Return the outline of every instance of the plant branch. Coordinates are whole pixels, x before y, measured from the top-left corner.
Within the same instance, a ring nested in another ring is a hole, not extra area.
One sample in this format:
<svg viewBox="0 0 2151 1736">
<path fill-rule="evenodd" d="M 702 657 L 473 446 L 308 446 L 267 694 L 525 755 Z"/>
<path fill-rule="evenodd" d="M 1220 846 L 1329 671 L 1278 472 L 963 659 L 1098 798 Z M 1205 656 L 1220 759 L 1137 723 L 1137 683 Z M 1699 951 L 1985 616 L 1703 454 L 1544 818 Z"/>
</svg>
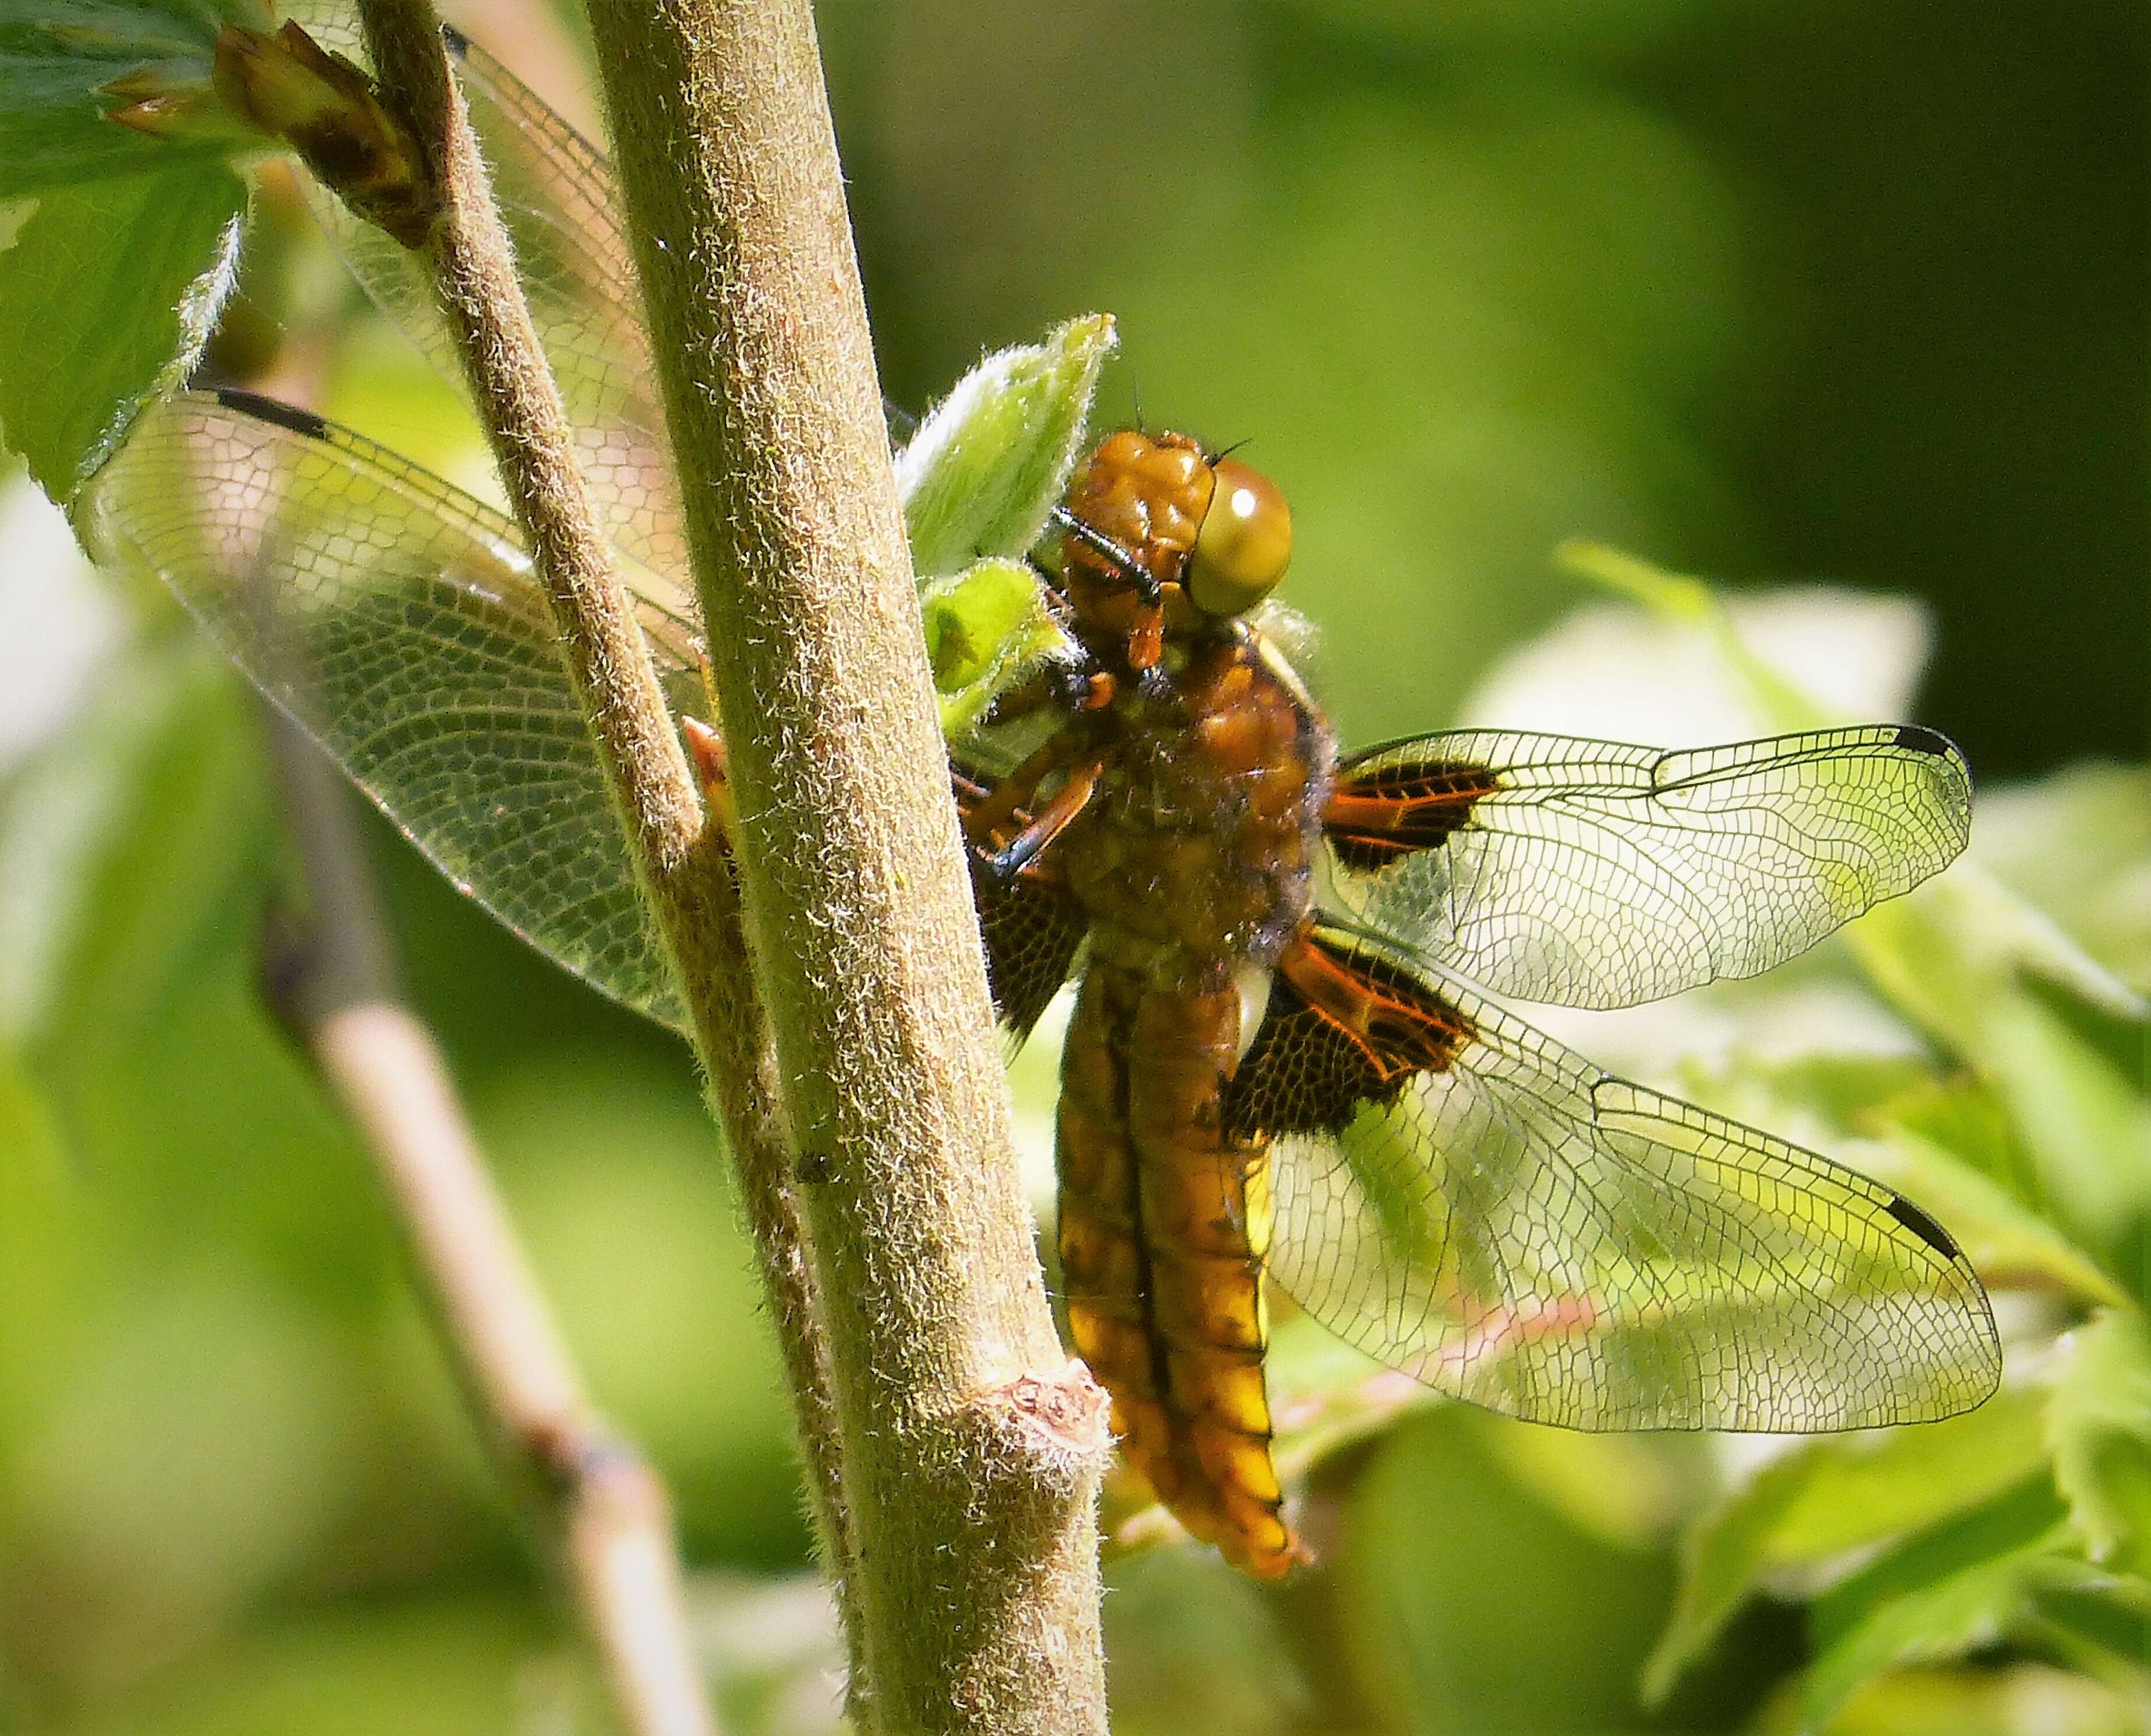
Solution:
<svg viewBox="0 0 2151 1736">
<path fill-rule="evenodd" d="M 306 1046 L 372 1156 L 468 1394 L 564 1572 L 625 1729 L 638 1736 L 713 1736 L 716 1730 L 692 1652 L 667 1499 L 660 1480 L 632 1446 L 605 1427 L 590 1404 L 490 1178 L 441 1058 L 424 1026 L 399 1002 L 392 954 L 342 781 L 295 723 L 264 706 L 280 802 L 301 860 L 311 906 L 304 929 L 277 936 L 268 965 L 272 1001 Z"/>
<path fill-rule="evenodd" d="M 807 0 L 604 0 L 590 13 L 662 383 L 738 813 L 741 890 L 756 971 L 771 1021 L 818 1271 L 852 1540 L 863 1570 L 854 1595 L 876 1727 L 890 1732 L 1103 1730 L 1093 1500 L 1110 1445 L 1103 1394 L 1057 1344 L 1010 1149 L 1005 1091 L 890 463 L 839 170 Z"/>
<path fill-rule="evenodd" d="M 360 14 L 384 96 L 418 142 L 440 208 L 428 243 L 443 301 L 506 489 L 532 541 L 536 569 L 550 601 L 567 664 L 601 750 L 633 857 L 677 969 L 697 1049 L 726 1132 L 786 1363 L 822 1554 L 848 1613 L 853 1556 L 839 1480 L 839 1458 L 810 1266 L 793 1195 L 767 1032 L 748 965 L 726 838 L 709 824 L 625 586 L 620 582 L 575 457 L 568 420 L 534 329 L 465 112 L 451 79 L 438 24 L 426 0 L 361 0 Z"/>
</svg>

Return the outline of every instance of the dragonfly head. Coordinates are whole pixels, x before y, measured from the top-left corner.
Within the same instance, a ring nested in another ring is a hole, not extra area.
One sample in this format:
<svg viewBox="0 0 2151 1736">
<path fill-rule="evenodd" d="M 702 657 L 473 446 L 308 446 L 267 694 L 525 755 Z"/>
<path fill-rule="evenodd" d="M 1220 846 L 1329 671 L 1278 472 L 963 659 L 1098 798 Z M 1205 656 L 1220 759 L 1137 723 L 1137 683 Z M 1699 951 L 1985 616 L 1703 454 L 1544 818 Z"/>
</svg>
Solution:
<svg viewBox="0 0 2151 1736">
<path fill-rule="evenodd" d="M 1290 511 L 1277 486 L 1251 467 L 1229 458 L 1210 456 L 1198 442 L 1184 435 L 1122 430 L 1101 441 L 1076 478 L 1056 517 L 1063 530 L 1063 566 L 1070 600 L 1083 623 L 1139 644 L 1146 621 L 1155 622 L 1150 634 L 1191 631 L 1249 611 L 1264 600 L 1281 580 L 1291 554 Z M 1145 666 L 1139 648 L 1130 660 Z"/>
</svg>

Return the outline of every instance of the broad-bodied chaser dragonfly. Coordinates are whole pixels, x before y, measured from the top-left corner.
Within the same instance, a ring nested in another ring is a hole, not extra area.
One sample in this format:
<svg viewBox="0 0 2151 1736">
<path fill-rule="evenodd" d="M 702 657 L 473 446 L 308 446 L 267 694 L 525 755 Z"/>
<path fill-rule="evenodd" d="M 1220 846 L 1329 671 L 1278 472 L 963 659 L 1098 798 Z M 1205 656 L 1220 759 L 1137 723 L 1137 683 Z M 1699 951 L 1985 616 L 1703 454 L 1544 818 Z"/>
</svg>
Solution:
<svg viewBox="0 0 2151 1736">
<path fill-rule="evenodd" d="M 1058 1247 L 1070 1336 L 1111 1393 L 1125 1454 L 1191 1532 L 1263 1577 L 1300 1559 L 1270 1456 L 1266 1281 L 1350 1343 L 1442 1391 L 1514 1416 L 1575 1428 L 1824 1431 L 1941 1418 L 1978 1404 L 1998 1379 L 1997 1339 L 1978 1278 L 1946 1230 L 1899 1192 L 1800 1148 L 1604 1073 L 1533 1030 L 1491 996 L 1609 1009 L 1765 970 L 1947 864 L 1967 839 L 1971 784 L 1956 750 L 1926 729 L 1881 725 L 1680 752 L 1516 732 L 1441 732 L 1344 756 L 1260 611 L 1291 552 L 1283 499 L 1255 471 L 1181 435 L 1117 432 L 1079 465 L 1037 556 L 1037 582 L 1066 632 L 1065 651 L 997 701 L 992 727 L 1030 731 L 1022 755 L 951 751 L 999 1014 L 1020 1038 L 1071 977 L 1079 984 L 1060 1067 Z M 676 1026 L 682 1016 L 643 913 L 519 529 L 492 509 L 342 428 L 245 393 L 184 392 L 147 415 L 99 482 L 95 523 L 110 555 L 159 572 L 271 697 L 292 711 L 451 879 L 539 949 L 620 1000 Z M 677 580 L 685 551 L 625 239 L 606 162 L 498 65 L 457 39 L 461 72 L 500 176 L 539 321 L 678 715 L 702 708 L 695 620 Z M 445 362 L 427 289 L 395 242 L 333 216 L 353 265 L 395 320 Z"/>
</svg>

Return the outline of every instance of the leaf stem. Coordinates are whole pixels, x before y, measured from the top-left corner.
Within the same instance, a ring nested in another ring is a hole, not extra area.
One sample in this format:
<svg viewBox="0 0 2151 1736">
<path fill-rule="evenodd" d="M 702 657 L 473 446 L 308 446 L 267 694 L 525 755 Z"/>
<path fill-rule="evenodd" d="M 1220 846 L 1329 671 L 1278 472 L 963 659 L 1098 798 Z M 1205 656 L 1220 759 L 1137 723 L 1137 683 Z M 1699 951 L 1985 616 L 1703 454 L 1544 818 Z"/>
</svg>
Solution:
<svg viewBox="0 0 2151 1736">
<path fill-rule="evenodd" d="M 853 1560 L 811 1264 L 794 1197 L 767 1029 L 750 973 L 726 838 L 709 824 L 626 590 L 619 579 L 574 453 L 567 417 L 537 338 L 464 109 L 452 82 L 438 23 L 426 0 L 360 0 L 361 20 L 385 97 L 418 142 L 440 201 L 428 250 L 458 352 L 512 505 L 531 538 L 537 572 L 550 601 L 566 661 L 611 778 L 622 823 L 652 909 L 677 967 L 697 1049 L 728 1140 L 786 1364 L 821 1548 L 854 1633 L 848 1603 Z"/>
<path fill-rule="evenodd" d="M 391 949 L 342 781 L 296 723 L 262 706 L 280 803 L 301 861 L 311 908 L 303 929 L 274 935 L 268 968 L 271 1002 L 311 1054 L 323 1081 L 351 1118 L 372 1159 L 463 1387 L 567 1579 L 625 1728 L 635 1736 L 714 1736 L 716 1730 L 692 1652 L 666 1492 L 654 1470 L 595 1413 L 510 1222 L 430 1034 L 399 1000 Z"/>
</svg>

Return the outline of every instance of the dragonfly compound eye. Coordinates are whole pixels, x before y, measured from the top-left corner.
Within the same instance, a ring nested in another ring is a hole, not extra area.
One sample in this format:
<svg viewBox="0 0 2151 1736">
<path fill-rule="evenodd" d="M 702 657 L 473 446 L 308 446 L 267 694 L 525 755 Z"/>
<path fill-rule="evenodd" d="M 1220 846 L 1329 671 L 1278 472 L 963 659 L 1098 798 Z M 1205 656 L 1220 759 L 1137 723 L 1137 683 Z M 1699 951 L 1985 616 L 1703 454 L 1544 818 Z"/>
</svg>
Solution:
<svg viewBox="0 0 2151 1736">
<path fill-rule="evenodd" d="M 1214 488 L 1201 523 L 1183 580 L 1188 598 L 1206 614 L 1221 617 L 1243 614 L 1265 599 L 1282 579 L 1291 556 L 1291 514 L 1282 493 L 1270 480 L 1247 465 L 1228 458 L 1213 465 Z"/>
</svg>

